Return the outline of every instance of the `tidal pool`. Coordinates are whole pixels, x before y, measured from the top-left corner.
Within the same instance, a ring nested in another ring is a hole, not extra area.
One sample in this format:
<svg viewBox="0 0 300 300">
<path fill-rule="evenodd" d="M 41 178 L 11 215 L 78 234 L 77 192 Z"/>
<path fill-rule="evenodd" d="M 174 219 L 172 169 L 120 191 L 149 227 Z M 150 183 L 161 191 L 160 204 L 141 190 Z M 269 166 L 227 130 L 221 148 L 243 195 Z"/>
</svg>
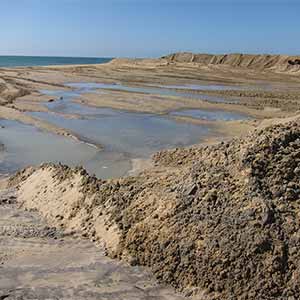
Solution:
<svg viewBox="0 0 300 300">
<path fill-rule="evenodd" d="M 68 119 L 63 116 L 56 114 L 41 112 L 31 112 L 30 115 L 47 121 L 60 127 L 66 128 L 93 143 L 102 145 L 106 151 L 111 151 L 120 153 L 124 153 L 131 158 L 145 158 L 157 151 L 163 149 L 186 146 L 197 143 L 209 132 L 207 127 L 180 122 L 158 115 L 142 113 L 133 113 L 105 108 L 90 108 L 85 111 L 86 106 L 82 106 L 81 112 L 84 116 L 86 112 L 89 118 L 72 119 Z M 73 107 L 73 103 L 65 109 L 68 113 L 72 113 L 80 108 L 79 104 Z M 92 115 L 90 110 L 94 110 Z"/>
<path fill-rule="evenodd" d="M 269 91 L 273 89 L 277 86 L 269 83 L 263 82 L 257 82 L 246 85 L 242 84 L 235 84 L 237 85 L 229 84 L 212 84 L 209 82 L 204 82 L 201 84 L 195 84 L 173 85 L 156 85 L 159 87 L 173 89 L 183 89 L 199 91 L 202 90 L 213 90 L 217 91 L 234 90 L 260 90 Z"/>
<path fill-rule="evenodd" d="M 128 173 L 132 169 L 132 159 L 147 159 L 158 150 L 184 146 L 199 143 L 204 136 L 208 134 L 208 128 L 204 126 L 199 126 L 175 121 L 165 117 L 150 114 L 132 113 L 110 109 L 85 107 L 75 103 L 69 102 L 69 104 L 65 103 L 65 112 L 72 113 L 80 111 L 81 114 L 86 117 L 78 119 L 70 119 L 58 114 L 39 112 L 31 112 L 30 115 L 47 121 L 60 127 L 68 129 L 80 136 L 82 139 L 94 144 L 99 144 L 103 147 L 102 151 L 98 152 L 89 159 L 85 160 L 81 159 L 80 164 L 84 166 L 89 172 L 94 173 L 100 178 L 111 178 L 120 177 Z M 70 149 L 62 149 L 58 155 L 64 155 L 68 156 L 74 150 Z M 73 165 L 78 165 L 78 158 L 71 159 Z M 56 151 L 56 149 L 50 147 L 48 151 Z"/>
<path fill-rule="evenodd" d="M 149 113 L 135 113 L 116 109 L 92 107 L 77 103 L 72 100 L 84 93 L 94 93 L 99 91 L 98 88 L 120 88 L 128 90 L 136 89 L 141 92 L 141 88 L 134 88 L 111 84 L 87 83 L 68 83 L 67 85 L 75 89 L 71 91 L 41 91 L 45 94 L 52 95 L 61 99 L 46 104 L 50 111 L 56 114 L 44 112 L 31 112 L 30 115 L 74 132 L 84 140 L 90 143 L 103 145 L 105 153 L 117 153 L 122 156 L 124 160 L 129 162 L 133 159 L 140 158 L 147 158 L 155 152 L 164 149 L 184 146 L 199 143 L 203 137 L 208 135 L 210 129 L 206 126 L 179 122 L 167 116 L 163 116 Z M 210 120 L 234 120 L 246 118 L 246 117 L 235 113 L 220 111 L 197 110 L 183 110 L 169 113 L 172 116 L 181 115 Z M 80 118 L 68 118 L 60 113 L 80 116 Z M 108 158 L 106 164 L 110 168 L 116 164 Z M 168 92 L 177 92 L 169 90 Z"/>
<path fill-rule="evenodd" d="M 177 85 L 159 85 L 159 87 L 166 88 L 180 89 L 199 90 L 239 90 L 244 89 L 244 87 L 232 85 L 222 85 L 212 84 L 206 83 L 208 84 L 195 84 Z"/>
</svg>

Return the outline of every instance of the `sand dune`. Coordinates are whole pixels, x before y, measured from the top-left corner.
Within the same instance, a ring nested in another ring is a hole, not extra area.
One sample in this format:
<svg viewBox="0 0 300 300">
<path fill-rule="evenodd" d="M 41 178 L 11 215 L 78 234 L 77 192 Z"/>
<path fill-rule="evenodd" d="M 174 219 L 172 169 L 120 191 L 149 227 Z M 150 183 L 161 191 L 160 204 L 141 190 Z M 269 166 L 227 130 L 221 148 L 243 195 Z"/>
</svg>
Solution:
<svg viewBox="0 0 300 300">
<path fill-rule="evenodd" d="M 277 55 L 261 54 L 223 54 L 218 55 L 210 54 L 199 54 L 187 52 L 178 52 L 155 59 L 114 59 L 107 65 L 129 65 L 134 66 L 143 65 L 148 68 L 169 66 L 171 65 L 185 67 L 197 66 L 200 67 L 213 67 L 247 69 L 259 72 L 269 72 L 295 75 L 299 75 L 300 71 L 300 56 Z"/>
<path fill-rule="evenodd" d="M 221 55 L 205 54 L 183 53 L 176 53 L 161 57 L 171 62 L 188 63 L 194 63 L 204 65 L 221 65 L 235 67 L 240 67 L 258 70 L 261 71 L 269 71 L 282 72 L 295 73 L 299 74 L 300 70 L 300 56 L 276 55 L 271 55 L 265 54 L 261 55 L 253 54 L 227 54 Z"/>
</svg>

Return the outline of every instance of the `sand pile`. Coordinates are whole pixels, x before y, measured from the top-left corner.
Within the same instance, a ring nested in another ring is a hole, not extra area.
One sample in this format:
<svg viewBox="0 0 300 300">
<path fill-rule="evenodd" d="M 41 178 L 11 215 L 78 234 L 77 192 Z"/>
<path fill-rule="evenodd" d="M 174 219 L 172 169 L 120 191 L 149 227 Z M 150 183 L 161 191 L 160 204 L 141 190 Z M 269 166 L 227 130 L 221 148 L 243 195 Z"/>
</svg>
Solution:
<svg viewBox="0 0 300 300">
<path fill-rule="evenodd" d="M 163 57 L 162 58 L 167 60 L 171 62 L 188 63 L 197 63 L 203 65 L 222 65 L 234 67 L 238 67 L 249 68 L 262 71 L 267 70 L 277 71 L 282 72 L 292 72 L 300 73 L 300 56 L 276 55 L 270 55 L 264 54 L 260 55 L 252 54 L 224 54 L 220 55 L 206 54 L 197 54 L 185 52 L 171 54 Z"/>
<path fill-rule="evenodd" d="M 138 176 L 116 180 L 104 181 L 91 177 L 81 168 L 71 169 L 66 166 L 47 164 L 35 169 L 30 168 L 22 171 L 10 179 L 10 186 L 18 186 L 18 199 L 26 208 L 39 210 L 53 225 L 69 231 L 78 231 L 92 240 L 104 244 L 110 256 L 128 260 L 132 264 L 148 265 L 158 279 L 190 294 L 197 294 L 198 299 L 280 299 L 296 299 L 300 292 L 300 120 L 258 130 L 243 138 L 212 146 L 164 151 L 153 156 L 156 167 Z"/>
</svg>

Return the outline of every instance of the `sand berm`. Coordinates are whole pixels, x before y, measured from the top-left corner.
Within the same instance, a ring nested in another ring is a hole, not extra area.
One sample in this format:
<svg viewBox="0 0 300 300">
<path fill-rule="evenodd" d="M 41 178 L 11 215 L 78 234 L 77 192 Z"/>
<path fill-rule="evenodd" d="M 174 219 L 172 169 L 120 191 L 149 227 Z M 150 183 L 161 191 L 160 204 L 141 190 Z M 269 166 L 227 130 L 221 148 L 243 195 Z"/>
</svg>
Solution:
<svg viewBox="0 0 300 300">
<path fill-rule="evenodd" d="M 18 200 L 26 209 L 37 209 L 50 223 L 67 231 L 76 231 L 98 243 L 103 243 L 111 257 L 127 260 L 133 265 L 137 264 L 149 266 L 158 279 L 190 295 L 197 295 L 197 299 L 298 299 L 300 292 L 300 181 L 300 118 L 291 121 L 258 129 L 245 137 L 209 146 L 197 146 L 159 152 L 153 156 L 155 167 L 136 176 L 104 181 L 90 176 L 80 167 L 73 169 L 63 165 L 45 164 L 36 168 L 26 168 L 10 178 L 9 185 L 18 188 Z"/>
</svg>

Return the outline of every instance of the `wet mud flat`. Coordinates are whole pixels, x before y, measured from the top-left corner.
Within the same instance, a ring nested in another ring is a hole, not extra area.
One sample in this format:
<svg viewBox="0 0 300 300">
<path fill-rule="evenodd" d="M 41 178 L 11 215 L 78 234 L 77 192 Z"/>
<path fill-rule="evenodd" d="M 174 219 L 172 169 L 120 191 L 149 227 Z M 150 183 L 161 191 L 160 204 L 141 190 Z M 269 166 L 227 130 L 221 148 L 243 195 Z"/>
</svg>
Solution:
<svg viewBox="0 0 300 300">
<path fill-rule="evenodd" d="M 56 138 L 50 137 L 45 133 L 44 139 L 40 136 L 31 143 L 30 151 L 19 145 L 10 146 L 12 141 L 6 141 L 7 149 L 14 148 L 5 155 L 2 161 L 2 170 L 13 171 L 28 165 L 34 165 L 44 162 L 62 162 L 71 166 L 82 165 L 91 173 L 102 179 L 121 177 L 128 174 L 134 169 L 134 160 L 144 161 L 157 151 L 170 148 L 183 147 L 199 143 L 218 134 L 213 126 L 219 122 L 247 120 L 247 115 L 242 113 L 215 107 L 215 101 L 221 105 L 226 99 L 214 95 L 193 93 L 199 92 L 203 89 L 222 92 L 243 90 L 246 86 L 205 83 L 179 85 L 150 83 L 141 85 L 114 79 L 112 83 L 106 83 L 86 77 L 75 81 L 65 81 L 53 86 L 51 90 L 47 90 L 45 85 L 39 84 L 40 97 L 47 97 L 51 100 L 42 102 L 34 109 L 34 103 L 29 101 L 30 110 L 26 111 L 26 104 L 23 113 L 27 117 L 37 120 L 37 128 L 40 123 L 47 124 L 52 128 L 59 128 L 64 132 L 69 132 L 82 141 L 91 144 L 82 146 L 74 141 L 74 147 L 70 147 L 69 142 L 58 142 L 66 145 L 56 148 L 57 143 Z M 0 135 L 0 141 L 11 135 L 4 129 Z M 89 149 L 90 145 L 101 145 L 101 150 Z M 93 104 L 94 100 L 88 101 L 89 96 L 96 97 L 98 102 Z M 27 153 L 33 153 L 29 159 Z M 116 98 L 120 97 L 120 104 Z M 22 138 L 16 140 L 21 142 Z"/>
<path fill-rule="evenodd" d="M 159 86 L 148 84 L 150 85 L 129 85 L 118 83 L 102 83 L 78 82 L 76 83 L 70 83 L 66 84 L 66 86 L 77 89 L 77 94 L 79 92 L 82 94 L 90 92 L 91 90 L 95 90 L 99 93 L 103 93 L 111 91 L 121 91 L 126 92 L 146 94 L 164 96 L 172 96 L 188 98 L 199 100 L 203 100 L 215 102 L 223 102 L 227 101 L 224 98 L 210 95 L 203 93 L 198 94 L 193 92 L 201 92 L 202 89 L 207 89 L 210 91 L 226 91 L 231 89 L 238 90 L 239 88 L 237 85 L 236 87 L 221 85 L 214 85 L 210 84 L 204 85 L 191 85 L 181 86 L 157 85 Z M 49 90 L 44 92 L 49 93 Z M 53 94 L 55 95 L 55 91 Z"/>
<path fill-rule="evenodd" d="M 170 299 L 180 300 L 185 298 L 158 284 L 145 269 L 138 267 L 132 267 L 105 257 L 103 250 L 87 240 L 73 234 L 66 235 L 61 231 L 50 226 L 43 221 L 36 211 L 24 211 L 16 201 L 15 190 L 1 190 L 0 195 L 0 299 L 114 299 L 155 299 L 159 300 Z"/>
</svg>

